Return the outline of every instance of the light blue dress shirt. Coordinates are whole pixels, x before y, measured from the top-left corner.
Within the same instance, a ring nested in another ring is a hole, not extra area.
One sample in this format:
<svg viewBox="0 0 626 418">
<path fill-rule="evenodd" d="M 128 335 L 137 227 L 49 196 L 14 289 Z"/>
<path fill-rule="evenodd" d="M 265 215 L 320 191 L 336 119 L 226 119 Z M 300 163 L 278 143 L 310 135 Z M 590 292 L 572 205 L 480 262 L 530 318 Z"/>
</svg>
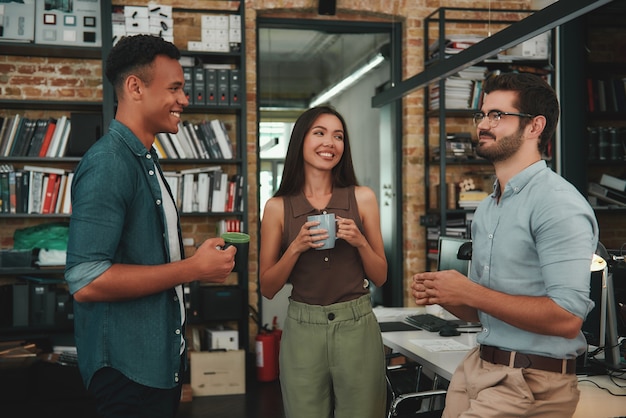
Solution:
<svg viewBox="0 0 626 418">
<path fill-rule="evenodd" d="M 546 162 L 542 160 L 533 164 L 512 178 L 501 192 L 497 185 L 492 195 L 481 202 L 475 213 L 472 225 L 473 251 L 470 278 L 481 285 L 494 290 L 512 295 L 547 296 L 564 309 L 584 319 L 594 304 L 589 298 L 590 268 L 592 256 L 596 249 L 598 238 L 598 227 L 594 212 L 584 197 L 571 184 L 547 167 Z M 477 339 L 479 343 L 495 346 L 507 350 L 558 358 L 575 358 L 586 350 L 586 342 L 582 332 L 574 339 L 536 334 L 516 328 L 479 310 L 479 317 L 484 329 Z M 496 197 L 501 194 L 499 203 Z"/>
<path fill-rule="evenodd" d="M 90 148 L 77 167 L 72 185 L 72 205 L 65 277 L 72 294 L 93 281 L 113 264 L 157 265 L 167 263 L 171 259 L 167 236 L 162 194 L 158 179 L 160 169 L 154 149 L 149 151 L 127 127 L 113 119 L 107 133 Z M 174 387 L 181 382 L 181 339 L 184 334 L 181 318 L 180 300 L 174 288 L 134 300 L 106 303 L 74 303 L 75 335 L 80 371 L 87 387 L 95 371 L 103 367 L 113 367 L 132 380 L 147 386 L 166 389 Z M 178 225 L 179 243 L 182 242 Z"/>
</svg>

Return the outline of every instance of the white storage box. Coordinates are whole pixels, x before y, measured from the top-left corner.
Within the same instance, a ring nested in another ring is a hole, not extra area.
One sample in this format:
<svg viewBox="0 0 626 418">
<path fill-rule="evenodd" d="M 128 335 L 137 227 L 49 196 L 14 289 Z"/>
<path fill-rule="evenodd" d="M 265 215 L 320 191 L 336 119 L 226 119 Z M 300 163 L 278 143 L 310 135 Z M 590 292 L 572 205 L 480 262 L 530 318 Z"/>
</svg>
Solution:
<svg viewBox="0 0 626 418">
<path fill-rule="evenodd" d="M 229 351 L 201 352 L 190 352 L 191 382 L 192 392 L 193 396 L 208 396 L 234 394 L 245 394 L 245 354 L 244 350 L 233 350 Z"/>
</svg>

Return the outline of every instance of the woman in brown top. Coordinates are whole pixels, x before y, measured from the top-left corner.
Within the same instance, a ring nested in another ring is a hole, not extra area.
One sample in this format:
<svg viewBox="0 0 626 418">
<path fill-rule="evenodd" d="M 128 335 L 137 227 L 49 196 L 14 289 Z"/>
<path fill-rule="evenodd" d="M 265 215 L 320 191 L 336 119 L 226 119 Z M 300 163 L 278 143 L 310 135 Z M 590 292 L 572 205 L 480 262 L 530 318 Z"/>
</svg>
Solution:
<svg viewBox="0 0 626 418">
<path fill-rule="evenodd" d="M 296 121 L 289 144 L 281 184 L 276 194 L 266 203 L 261 230 L 260 263 L 260 279 L 261 293 L 270 300 L 288 281 L 293 285 L 280 348 L 280 380 L 287 418 L 380 418 L 384 416 L 386 396 L 384 351 L 379 328 L 371 308 L 369 282 L 381 287 L 386 280 L 387 266 L 380 227 L 380 216 L 376 196 L 370 188 L 358 185 L 352 163 L 348 133 L 343 117 L 331 107 L 323 106 L 307 110 Z M 318 221 L 307 221 L 307 216 L 333 212 L 336 217 L 336 243 L 333 249 L 317 250 L 328 236 L 328 230 L 311 229 Z"/>
</svg>

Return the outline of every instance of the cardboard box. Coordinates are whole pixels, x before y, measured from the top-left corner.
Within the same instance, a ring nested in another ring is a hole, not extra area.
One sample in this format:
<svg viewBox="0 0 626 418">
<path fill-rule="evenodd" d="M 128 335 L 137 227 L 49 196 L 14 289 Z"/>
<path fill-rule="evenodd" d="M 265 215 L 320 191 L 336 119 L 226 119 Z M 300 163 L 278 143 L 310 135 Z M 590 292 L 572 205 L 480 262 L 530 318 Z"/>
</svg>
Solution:
<svg viewBox="0 0 626 418">
<path fill-rule="evenodd" d="M 206 329 L 207 345 L 209 350 L 239 350 L 238 331 L 234 330 L 226 330 Z"/>
<path fill-rule="evenodd" d="M 545 32 L 518 45 L 507 50 L 506 55 L 514 57 L 533 59 L 547 59 L 548 55 L 550 38 L 549 32 Z"/>
<path fill-rule="evenodd" d="M 25 0 L 21 3 L 13 2 L 8 3 L 0 2 L 0 40 L 20 41 L 29 42 L 33 42 L 35 38 L 35 4 L 34 0 Z"/>
<path fill-rule="evenodd" d="M 65 45 L 98 47 L 102 46 L 102 24 L 100 0 L 74 0 L 70 2 L 56 2 L 52 4 L 42 1 L 36 1 L 35 19 L 35 43 L 42 44 Z"/>
<path fill-rule="evenodd" d="M 245 394 L 245 354 L 244 350 L 232 350 L 228 351 L 200 352 L 190 352 L 191 379 L 191 384 L 193 396 L 209 396 L 235 394 Z"/>
</svg>

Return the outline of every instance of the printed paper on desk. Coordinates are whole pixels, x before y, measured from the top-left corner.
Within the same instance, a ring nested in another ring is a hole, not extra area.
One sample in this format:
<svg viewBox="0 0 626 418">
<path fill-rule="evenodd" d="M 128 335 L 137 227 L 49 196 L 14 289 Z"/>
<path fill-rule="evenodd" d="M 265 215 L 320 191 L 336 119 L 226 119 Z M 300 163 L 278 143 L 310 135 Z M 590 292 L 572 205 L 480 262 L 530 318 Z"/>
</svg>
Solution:
<svg viewBox="0 0 626 418">
<path fill-rule="evenodd" d="M 427 350 L 432 352 L 453 351 L 467 351 L 472 348 L 469 346 L 453 340 L 445 339 L 428 340 L 422 339 L 411 339 L 410 342 Z"/>
</svg>

